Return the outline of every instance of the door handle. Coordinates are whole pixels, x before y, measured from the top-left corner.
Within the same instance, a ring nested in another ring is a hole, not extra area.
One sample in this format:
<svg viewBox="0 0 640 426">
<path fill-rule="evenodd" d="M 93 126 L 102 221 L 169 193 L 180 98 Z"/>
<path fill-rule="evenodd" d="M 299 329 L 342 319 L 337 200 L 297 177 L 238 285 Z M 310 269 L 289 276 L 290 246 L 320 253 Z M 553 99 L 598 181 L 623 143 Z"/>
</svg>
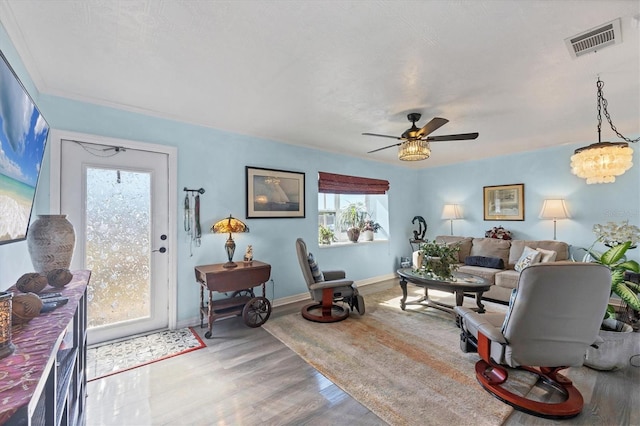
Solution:
<svg viewBox="0 0 640 426">
<path fill-rule="evenodd" d="M 152 250 L 152 252 L 157 252 L 164 253 L 168 250 L 164 247 L 160 247 L 160 248 L 156 250 Z"/>
</svg>

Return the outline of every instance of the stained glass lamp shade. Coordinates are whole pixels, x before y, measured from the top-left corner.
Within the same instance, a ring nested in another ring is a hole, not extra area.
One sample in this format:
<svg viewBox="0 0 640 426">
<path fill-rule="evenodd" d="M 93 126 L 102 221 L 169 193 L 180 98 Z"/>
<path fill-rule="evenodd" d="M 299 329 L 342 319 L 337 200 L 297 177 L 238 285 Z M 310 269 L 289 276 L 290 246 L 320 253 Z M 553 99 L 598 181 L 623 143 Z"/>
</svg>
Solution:
<svg viewBox="0 0 640 426">
<path fill-rule="evenodd" d="M 231 233 L 242 233 L 249 232 L 249 227 L 241 221 L 229 215 L 229 216 L 215 223 L 211 228 L 211 232 L 216 233 L 229 233 L 228 238 L 225 244 L 225 250 L 229 261 L 222 266 L 226 268 L 233 268 L 238 265 L 232 261 L 236 246 Z"/>
</svg>

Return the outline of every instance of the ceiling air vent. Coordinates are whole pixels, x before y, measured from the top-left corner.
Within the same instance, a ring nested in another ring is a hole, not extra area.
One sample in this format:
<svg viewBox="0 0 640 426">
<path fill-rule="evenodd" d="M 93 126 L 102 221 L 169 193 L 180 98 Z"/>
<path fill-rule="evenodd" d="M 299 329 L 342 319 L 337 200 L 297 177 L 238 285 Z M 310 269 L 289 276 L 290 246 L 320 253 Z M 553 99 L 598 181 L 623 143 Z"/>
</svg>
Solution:
<svg viewBox="0 0 640 426">
<path fill-rule="evenodd" d="M 615 20 L 594 28 L 572 37 L 565 39 L 567 47 L 574 58 L 581 56 L 588 53 L 595 52 L 605 47 L 622 42 L 620 18 Z"/>
</svg>

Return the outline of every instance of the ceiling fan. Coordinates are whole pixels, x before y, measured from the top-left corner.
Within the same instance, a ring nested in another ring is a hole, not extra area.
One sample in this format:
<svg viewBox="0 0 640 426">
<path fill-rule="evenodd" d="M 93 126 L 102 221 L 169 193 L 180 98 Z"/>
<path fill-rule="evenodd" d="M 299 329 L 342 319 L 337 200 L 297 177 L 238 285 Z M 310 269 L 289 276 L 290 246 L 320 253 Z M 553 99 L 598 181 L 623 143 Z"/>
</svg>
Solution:
<svg viewBox="0 0 640 426">
<path fill-rule="evenodd" d="M 370 133 L 362 133 L 362 135 L 390 138 L 399 140 L 400 142 L 370 151 L 368 153 L 373 153 L 396 146 L 399 146 L 398 156 L 400 160 L 409 161 L 423 160 L 429 158 L 431 151 L 429 146 L 429 142 L 451 141 L 462 140 L 472 140 L 478 138 L 478 132 L 470 133 L 436 136 L 427 136 L 448 122 L 449 120 L 443 118 L 435 117 L 424 126 L 422 128 L 418 128 L 415 123 L 421 119 L 421 113 L 410 113 L 407 117 L 412 124 L 411 128 L 407 129 L 400 137 L 394 136 Z"/>
</svg>

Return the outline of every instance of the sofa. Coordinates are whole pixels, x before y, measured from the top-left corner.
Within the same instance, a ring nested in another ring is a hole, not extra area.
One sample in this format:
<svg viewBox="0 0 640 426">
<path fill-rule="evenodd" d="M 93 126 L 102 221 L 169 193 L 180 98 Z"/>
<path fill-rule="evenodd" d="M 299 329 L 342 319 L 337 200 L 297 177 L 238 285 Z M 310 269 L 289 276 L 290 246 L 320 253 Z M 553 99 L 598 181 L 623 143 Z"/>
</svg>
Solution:
<svg viewBox="0 0 640 426">
<path fill-rule="evenodd" d="M 565 242 L 546 240 L 506 240 L 490 238 L 480 238 L 457 236 L 436 236 L 435 241 L 440 244 L 458 245 L 458 271 L 482 277 L 492 284 L 491 289 L 483 294 L 483 299 L 493 300 L 508 303 L 511 296 L 512 289 L 516 287 L 520 273 L 515 269 L 521 269 L 523 264 L 522 256 L 524 252 L 531 253 L 535 250 L 539 255 L 533 255 L 533 262 L 560 261 L 565 261 L 569 259 L 569 245 Z M 422 261 L 419 251 L 415 251 L 413 257 L 413 268 L 419 267 Z M 516 267 L 520 260 L 520 268 Z"/>
</svg>

